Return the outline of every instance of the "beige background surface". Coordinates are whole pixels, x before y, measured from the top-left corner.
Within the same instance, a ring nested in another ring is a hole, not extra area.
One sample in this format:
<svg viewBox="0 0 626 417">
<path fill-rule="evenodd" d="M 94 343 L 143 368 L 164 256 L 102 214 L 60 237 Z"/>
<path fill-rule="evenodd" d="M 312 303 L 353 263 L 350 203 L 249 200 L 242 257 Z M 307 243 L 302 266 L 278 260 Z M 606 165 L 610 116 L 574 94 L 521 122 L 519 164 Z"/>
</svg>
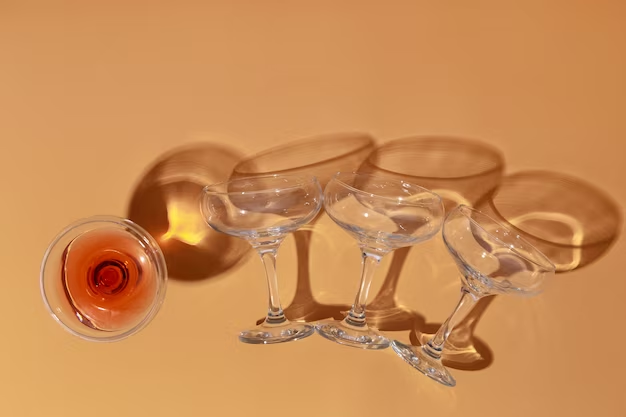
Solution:
<svg viewBox="0 0 626 417">
<path fill-rule="evenodd" d="M 39 294 L 38 273 L 42 255 L 51 238 L 70 221 L 95 214 L 126 215 L 131 193 L 143 173 L 160 155 L 181 144 L 204 141 L 226 144 L 244 155 L 306 136 L 349 130 L 369 131 L 381 141 L 414 134 L 448 134 L 485 140 L 505 152 L 508 172 L 539 167 L 578 175 L 609 193 L 626 208 L 624 150 L 626 131 L 626 9 L 621 1 L 443 1 L 324 1 L 88 2 L 29 2 L 0 0 L 0 156 L 3 289 L 0 293 L 0 416 L 206 416 L 210 415 L 337 416 L 474 415 L 487 416 L 626 416 L 623 356 L 626 282 L 623 278 L 624 238 L 605 256 L 589 266 L 560 277 L 546 294 L 531 300 L 497 298 L 476 330 L 495 352 L 492 366 L 476 372 L 452 370 L 459 383 L 456 389 L 441 388 L 400 361 L 391 351 L 370 352 L 341 347 L 317 337 L 279 346 L 248 346 L 237 342 L 236 332 L 264 315 L 265 286 L 259 261 L 252 257 L 224 275 L 199 282 L 170 281 L 166 302 L 154 322 L 138 335 L 117 344 L 89 344 L 63 332 L 46 313 Z M 399 301 L 424 315 L 431 322 L 441 322 L 456 303 L 458 288 L 453 266 L 438 238 L 411 251 L 398 292 Z M 326 303 L 351 303 L 358 277 L 359 255 L 351 239 L 324 218 L 313 241 L 311 274 L 317 298 Z M 293 238 L 286 240 L 279 258 L 280 282 L 284 305 L 294 296 L 296 263 Z M 371 292 L 375 293 L 387 263 L 378 273 Z M 407 341 L 408 331 L 391 336 Z"/>
</svg>

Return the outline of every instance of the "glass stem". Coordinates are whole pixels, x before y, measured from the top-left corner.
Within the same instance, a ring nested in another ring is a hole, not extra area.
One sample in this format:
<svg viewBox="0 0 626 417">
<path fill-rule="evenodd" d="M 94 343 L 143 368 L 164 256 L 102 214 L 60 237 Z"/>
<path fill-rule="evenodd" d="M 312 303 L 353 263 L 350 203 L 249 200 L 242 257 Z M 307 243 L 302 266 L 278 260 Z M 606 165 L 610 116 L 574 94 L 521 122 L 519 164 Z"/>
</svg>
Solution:
<svg viewBox="0 0 626 417">
<path fill-rule="evenodd" d="M 277 325 L 287 321 L 280 302 L 276 270 L 276 264 L 277 248 L 265 248 L 261 249 L 257 249 L 265 268 L 268 287 L 269 301 L 268 313 L 265 320 L 265 324 Z"/>
<path fill-rule="evenodd" d="M 369 290 L 374 273 L 383 256 L 370 254 L 364 251 L 362 253 L 362 272 L 360 284 L 353 306 L 345 319 L 346 323 L 352 326 L 361 327 L 366 327 L 366 306 Z"/>
<path fill-rule="evenodd" d="M 459 302 L 454 311 L 451 315 L 443 324 L 432 339 L 422 346 L 423 351 L 433 358 L 439 360 L 441 357 L 445 343 L 453 328 L 465 318 L 474 307 L 481 297 L 481 296 L 469 290 L 466 286 L 461 287 L 461 297 Z"/>
</svg>

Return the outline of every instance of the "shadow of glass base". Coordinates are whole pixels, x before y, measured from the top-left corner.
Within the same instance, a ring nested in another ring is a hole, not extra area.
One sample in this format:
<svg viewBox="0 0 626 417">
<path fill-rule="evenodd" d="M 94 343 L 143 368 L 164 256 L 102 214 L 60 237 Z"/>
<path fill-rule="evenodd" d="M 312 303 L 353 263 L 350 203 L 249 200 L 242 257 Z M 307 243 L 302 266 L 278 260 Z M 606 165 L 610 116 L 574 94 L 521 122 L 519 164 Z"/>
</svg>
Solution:
<svg viewBox="0 0 626 417">
<path fill-rule="evenodd" d="M 418 327 L 422 327 L 425 322 L 424 317 L 406 307 L 398 306 L 394 306 L 389 308 L 368 308 L 367 313 L 367 319 L 368 325 L 381 331 L 408 331 Z"/>
<path fill-rule="evenodd" d="M 328 319 L 343 320 L 351 306 L 345 305 L 323 304 L 311 299 L 309 302 L 304 302 L 300 301 L 296 304 L 292 304 L 285 308 L 284 311 L 285 316 L 291 321 L 302 321 L 310 323 Z M 265 318 L 257 319 L 257 325 L 263 322 Z"/>
</svg>

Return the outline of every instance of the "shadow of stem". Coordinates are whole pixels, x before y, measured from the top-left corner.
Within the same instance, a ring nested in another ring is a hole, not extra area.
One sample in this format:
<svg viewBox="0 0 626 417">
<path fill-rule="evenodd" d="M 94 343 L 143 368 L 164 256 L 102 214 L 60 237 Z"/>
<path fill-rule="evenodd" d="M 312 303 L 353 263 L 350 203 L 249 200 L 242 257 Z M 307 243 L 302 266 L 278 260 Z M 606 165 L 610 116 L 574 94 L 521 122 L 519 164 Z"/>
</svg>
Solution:
<svg viewBox="0 0 626 417">
<path fill-rule="evenodd" d="M 328 319 L 342 320 L 351 306 L 346 304 L 325 304 L 317 301 L 313 293 L 310 274 L 310 248 L 313 230 L 300 230 L 294 233 L 298 263 L 297 280 L 295 296 L 290 305 L 284 309 L 285 314 L 289 320 L 312 322 Z M 392 261 L 381 290 L 367 309 L 368 324 L 374 328 L 383 331 L 410 331 L 425 324 L 423 316 L 407 308 L 397 304 L 395 297 L 396 290 L 402 268 L 411 248 L 401 248 L 393 253 Z M 258 325 L 263 322 L 265 318 L 261 318 L 256 321 Z"/>
<path fill-rule="evenodd" d="M 319 303 L 314 297 L 311 283 L 310 270 L 310 249 L 313 230 L 299 230 L 293 233 L 296 249 L 297 263 L 298 267 L 297 272 L 297 284 L 294 298 L 289 306 L 283 309 L 288 320 L 299 321 L 313 322 L 330 318 L 340 320 L 344 318 L 346 312 L 351 307 L 347 305 L 339 305 Z M 263 323 L 265 317 L 257 320 L 257 324 Z"/>
<path fill-rule="evenodd" d="M 410 251 L 411 247 L 399 248 L 393 252 L 390 267 L 380 290 L 367 308 L 368 324 L 382 331 L 402 331 L 411 330 L 424 324 L 425 320 L 423 316 L 405 307 L 398 304 L 395 296 L 401 272 Z"/>
</svg>

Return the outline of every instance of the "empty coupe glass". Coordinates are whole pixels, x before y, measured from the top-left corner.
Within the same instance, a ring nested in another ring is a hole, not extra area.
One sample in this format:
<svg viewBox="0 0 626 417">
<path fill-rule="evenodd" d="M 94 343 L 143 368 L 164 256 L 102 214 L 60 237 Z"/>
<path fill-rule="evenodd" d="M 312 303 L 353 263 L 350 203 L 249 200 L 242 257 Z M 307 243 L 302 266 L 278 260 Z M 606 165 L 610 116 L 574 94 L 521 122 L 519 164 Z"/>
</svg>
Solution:
<svg viewBox="0 0 626 417">
<path fill-rule="evenodd" d="M 421 347 L 417 348 L 394 341 L 391 346 L 399 356 L 416 369 L 433 379 L 447 386 L 453 386 L 457 383 L 441 362 L 442 351 L 447 338 L 455 325 L 461 322 L 473 308 L 481 297 L 497 294 L 513 294 L 531 296 L 539 293 L 546 279 L 554 275 L 555 267 L 549 259 L 515 232 L 508 229 L 485 214 L 461 204 L 447 215 L 443 228 L 443 239 L 461 273 L 461 298 L 455 310 L 440 328 L 433 338 Z"/>
<path fill-rule="evenodd" d="M 340 171 L 355 171 L 374 148 L 375 140 L 369 134 L 358 132 L 340 132 L 313 136 L 284 143 L 265 150 L 241 161 L 233 170 L 231 179 L 245 177 L 275 174 L 286 175 L 314 175 L 323 189 L 334 174 Z M 313 236 L 323 236 L 325 231 L 318 221 L 323 215 L 317 215 L 308 225 L 293 234 L 297 260 L 297 279 L 295 293 L 289 305 L 285 307 L 285 315 L 293 320 L 310 322 L 340 316 L 342 311 L 348 310 L 349 307 L 338 305 L 328 305 L 318 301 L 314 293 L 309 263 L 312 256 L 311 247 Z M 262 322 L 264 318 L 256 322 Z"/>
<path fill-rule="evenodd" d="M 118 341 L 138 332 L 152 320 L 160 308 L 166 293 L 167 271 L 163 255 L 155 240 L 143 229 L 129 220 L 111 216 L 95 216 L 75 222 L 60 232 L 47 249 L 41 266 L 40 287 L 44 303 L 55 320 L 70 333 L 90 341 Z"/>
<path fill-rule="evenodd" d="M 390 341 L 377 331 L 366 324 L 366 303 L 369 289 L 374 272 L 384 255 L 396 249 L 413 245 L 431 238 L 440 230 L 444 211 L 441 199 L 438 195 L 417 185 L 397 179 L 362 173 L 337 173 L 326 186 L 324 194 L 325 209 L 330 218 L 356 239 L 362 253 L 362 273 L 360 285 L 353 306 L 343 321 L 326 321 L 319 323 L 316 327 L 319 334 L 340 344 L 367 349 L 383 349 L 389 347 Z"/>
<path fill-rule="evenodd" d="M 269 306 L 268 313 L 264 322 L 252 329 L 241 332 L 239 337 L 242 342 L 257 344 L 281 343 L 300 339 L 312 335 L 314 327 L 305 323 L 291 322 L 285 317 L 279 298 L 276 271 L 276 256 L 280 245 L 288 234 L 295 231 L 313 219 L 321 208 L 323 198 L 320 184 L 315 177 L 291 175 L 271 175 L 236 179 L 227 182 L 210 185 L 204 188 L 201 204 L 201 211 L 208 224 L 217 231 L 244 239 L 250 243 L 260 256 L 265 268 L 269 292 Z"/>
</svg>

